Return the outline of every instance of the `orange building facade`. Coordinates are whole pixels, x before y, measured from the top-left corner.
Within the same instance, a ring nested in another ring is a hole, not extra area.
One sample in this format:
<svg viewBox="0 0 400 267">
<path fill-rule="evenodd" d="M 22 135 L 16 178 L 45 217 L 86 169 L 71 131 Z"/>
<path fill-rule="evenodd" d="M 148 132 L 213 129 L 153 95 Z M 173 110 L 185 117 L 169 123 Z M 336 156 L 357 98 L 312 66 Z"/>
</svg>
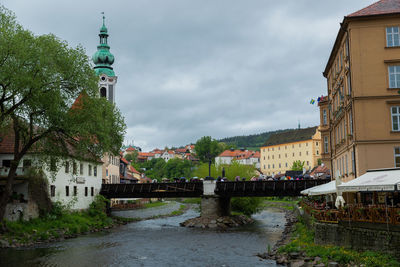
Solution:
<svg viewBox="0 0 400 267">
<path fill-rule="evenodd" d="M 320 112 L 320 125 L 322 148 L 322 162 L 331 168 L 333 177 L 341 176 L 344 181 L 350 180 L 363 174 L 369 169 L 400 167 L 400 10 L 398 1 L 390 0 L 383 0 L 345 17 L 342 23 L 325 69 L 323 73 L 327 80 L 327 96 L 319 102 Z"/>
</svg>

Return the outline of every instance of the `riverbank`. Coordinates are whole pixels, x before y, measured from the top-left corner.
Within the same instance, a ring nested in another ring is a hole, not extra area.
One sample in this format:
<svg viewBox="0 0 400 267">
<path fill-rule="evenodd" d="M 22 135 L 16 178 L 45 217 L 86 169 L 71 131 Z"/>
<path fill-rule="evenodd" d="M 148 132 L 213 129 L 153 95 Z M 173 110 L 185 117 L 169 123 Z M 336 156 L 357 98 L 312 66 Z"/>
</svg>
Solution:
<svg viewBox="0 0 400 267">
<path fill-rule="evenodd" d="M 90 207 L 87 211 L 73 212 L 66 211 L 64 207 L 60 207 L 56 205 L 51 213 L 39 218 L 28 221 L 5 222 L 6 232 L 0 235 L 0 248 L 6 248 L 29 247 L 44 243 L 55 242 L 77 237 L 83 235 L 96 232 L 107 231 L 118 226 L 132 222 L 180 215 L 184 213 L 190 206 L 178 203 L 178 207 L 166 214 L 155 215 L 144 218 L 115 216 L 107 217 L 105 210 L 105 204 L 99 200 Z M 164 205 L 153 204 L 155 205 L 148 205 L 146 209 L 153 209 L 165 206 Z M 141 208 L 143 211 L 145 208 Z"/>
<path fill-rule="evenodd" d="M 285 225 L 285 229 L 280 240 L 276 243 L 274 247 L 266 252 L 258 255 L 260 257 L 264 259 L 270 259 L 275 260 L 277 264 L 292 266 L 348 266 L 385 267 L 383 266 L 391 267 L 400 266 L 400 263 L 390 255 L 373 251 L 359 252 L 341 247 L 333 246 L 324 246 L 314 244 L 314 234 L 313 230 L 308 229 L 301 217 L 297 217 L 293 209 L 282 207 L 286 204 L 273 203 L 284 209 L 286 214 L 285 216 L 287 221 Z"/>
</svg>

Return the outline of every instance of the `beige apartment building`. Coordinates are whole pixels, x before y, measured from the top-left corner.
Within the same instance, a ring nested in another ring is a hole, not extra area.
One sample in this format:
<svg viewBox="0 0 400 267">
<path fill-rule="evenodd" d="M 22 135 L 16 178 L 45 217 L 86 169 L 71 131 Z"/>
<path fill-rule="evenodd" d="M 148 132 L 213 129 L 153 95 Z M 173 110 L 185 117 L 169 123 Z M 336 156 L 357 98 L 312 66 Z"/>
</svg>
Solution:
<svg viewBox="0 0 400 267">
<path fill-rule="evenodd" d="M 323 145 L 322 156 L 322 161 L 331 168 L 333 177 L 341 176 L 345 181 L 350 180 L 363 174 L 369 169 L 400 167 L 400 28 L 400 8 L 399 1 L 389 0 L 383 0 L 349 15 L 344 18 L 323 74 L 327 81 L 328 97 L 319 103 L 321 122 L 320 128 Z"/>
<path fill-rule="evenodd" d="M 311 127 L 309 128 L 290 130 L 283 132 L 273 134 L 269 137 L 264 146 L 260 148 L 261 155 L 260 158 L 260 167 L 263 174 L 270 176 L 280 173 L 284 173 L 292 168 L 293 162 L 299 160 L 305 163 L 304 167 L 309 170 L 318 165 L 318 159 L 320 158 L 321 144 L 321 135 L 317 127 Z"/>
<path fill-rule="evenodd" d="M 102 168 L 102 183 L 106 184 L 119 183 L 120 183 L 120 156 L 114 156 L 109 153 L 106 153 L 102 159 L 103 163 Z"/>
</svg>

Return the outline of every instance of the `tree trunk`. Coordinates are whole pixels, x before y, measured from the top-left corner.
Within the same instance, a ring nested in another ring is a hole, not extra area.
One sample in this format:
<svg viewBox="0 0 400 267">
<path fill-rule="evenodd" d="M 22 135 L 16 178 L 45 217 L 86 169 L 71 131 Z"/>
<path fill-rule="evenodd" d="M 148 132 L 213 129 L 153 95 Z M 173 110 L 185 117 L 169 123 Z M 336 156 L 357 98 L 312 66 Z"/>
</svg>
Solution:
<svg viewBox="0 0 400 267">
<path fill-rule="evenodd" d="M 8 202 L 10 196 L 12 192 L 12 187 L 14 179 L 16 175 L 17 167 L 19 163 L 19 160 L 12 160 L 5 187 L 5 189 L 0 199 L 0 221 L 2 221 L 4 217 L 6 209 L 6 206 Z"/>
</svg>

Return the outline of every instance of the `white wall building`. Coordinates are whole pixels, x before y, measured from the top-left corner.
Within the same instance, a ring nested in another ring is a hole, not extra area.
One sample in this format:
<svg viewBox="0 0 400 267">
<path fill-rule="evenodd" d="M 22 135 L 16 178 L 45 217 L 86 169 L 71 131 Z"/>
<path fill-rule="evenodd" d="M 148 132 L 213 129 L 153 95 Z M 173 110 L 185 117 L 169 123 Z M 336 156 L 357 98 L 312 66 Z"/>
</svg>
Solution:
<svg viewBox="0 0 400 267">
<path fill-rule="evenodd" d="M 101 189 L 101 162 L 95 162 L 81 161 L 70 159 L 60 162 L 57 167 L 58 169 L 53 175 L 50 171 L 50 168 L 46 167 L 38 157 L 32 154 L 27 154 L 20 162 L 18 167 L 16 181 L 20 177 L 21 183 L 12 189 L 18 194 L 23 194 L 25 200 L 29 200 L 28 189 L 28 185 L 22 178 L 27 174 L 28 168 L 38 166 L 40 166 L 44 172 L 48 181 L 49 187 L 49 194 L 50 198 L 53 202 L 60 201 L 64 204 L 75 210 L 83 209 L 87 209 Z M 0 154 L 0 177 L 6 177 L 9 171 L 10 163 L 13 157 L 13 154 Z"/>
</svg>

